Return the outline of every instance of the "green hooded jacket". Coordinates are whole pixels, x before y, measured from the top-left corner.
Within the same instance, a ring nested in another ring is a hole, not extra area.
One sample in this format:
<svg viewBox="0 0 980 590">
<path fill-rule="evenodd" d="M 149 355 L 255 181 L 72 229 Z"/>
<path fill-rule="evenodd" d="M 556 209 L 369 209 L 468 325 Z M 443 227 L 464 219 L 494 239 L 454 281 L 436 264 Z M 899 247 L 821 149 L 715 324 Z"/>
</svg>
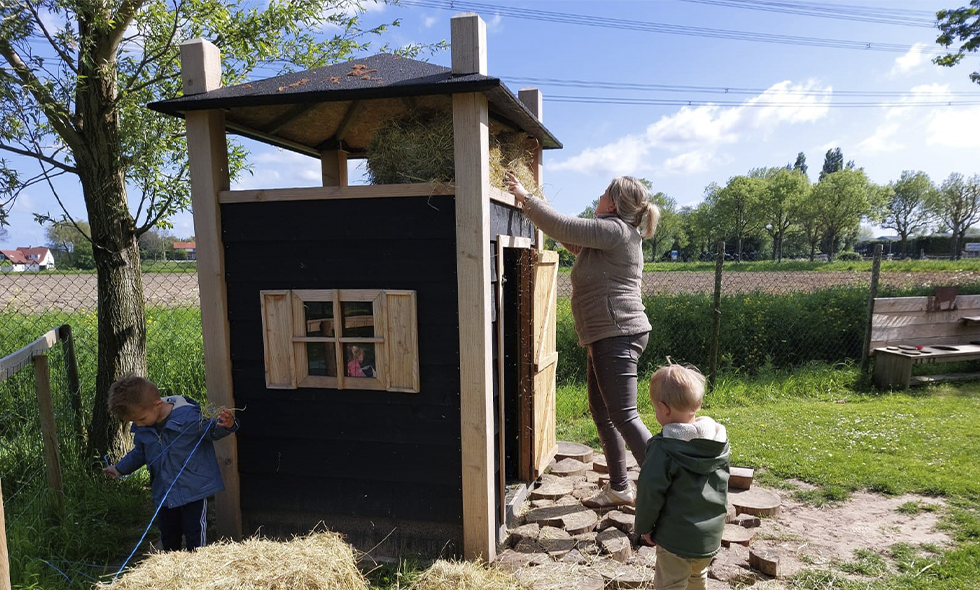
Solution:
<svg viewBox="0 0 980 590">
<path fill-rule="evenodd" d="M 635 527 L 636 535 L 642 535 L 651 532 L 653 540 L 667 551 L 684 558 L 701 558 L 713 556 L 719 550 L 727 512 L 727 496 L 730 448 L 727 439 L 722 441 L 699 438 L 688 440 L 665 437 L 659 432 L 647 444 L 646 455 L 637 484 Z"/>
</svg>

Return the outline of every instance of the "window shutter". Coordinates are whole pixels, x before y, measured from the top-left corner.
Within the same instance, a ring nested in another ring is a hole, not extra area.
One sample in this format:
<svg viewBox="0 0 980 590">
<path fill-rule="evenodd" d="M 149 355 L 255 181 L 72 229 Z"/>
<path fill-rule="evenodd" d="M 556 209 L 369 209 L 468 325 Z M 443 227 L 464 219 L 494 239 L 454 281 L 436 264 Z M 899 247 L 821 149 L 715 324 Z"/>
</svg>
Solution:
<svg viewBox="0 0 980 590">
<path fill-rule="evenodd" d="M 294 347 L 292 341 L 293 324 L 292 317 L 292 301 L 291 292 L 287 290 L 260 291 L 264 342 L 266 387 L 274 389 L 293 389 L 297 388 L 294 370 Z"/>
<path fill-rule="evenodd" d="M 386 345 L 388 352 L 389 390 L 401 392 L 420 392 L 416 297 L 416 291 L 385 291 L 387 314 L 387 340 Z"/>
</svg>

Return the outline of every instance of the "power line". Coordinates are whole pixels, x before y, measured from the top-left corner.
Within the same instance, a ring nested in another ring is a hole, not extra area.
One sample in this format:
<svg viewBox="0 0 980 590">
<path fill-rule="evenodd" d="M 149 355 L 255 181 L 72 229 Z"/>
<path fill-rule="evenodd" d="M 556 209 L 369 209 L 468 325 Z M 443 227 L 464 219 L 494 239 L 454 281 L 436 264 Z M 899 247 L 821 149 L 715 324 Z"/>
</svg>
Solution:
<svg viewBox="0 0 980 590">
<path fill-rule="evenodd" d="M 679 85 L 600 81 L 511 76 L 499 76 L 503 80 L 519 85 L 534 85 L 605 90 L 623 90 L 643 92 L 695 93 L 737 95 L 760 95 L 771 89 L 719 86 Z M 896 98 L 963 97 L 980 97 L 977 91 L 945 91 L 925 92 L 845 90 L 795 89 L 780 90 L 780 93 L 796 96 L 830 96 Z"/>
<path fill-rule="evenodd" d="M 451 0 L 400 0 L 399 5 L 457 11 L 461 10 L 490 12 L 508 17 L 545 22 L 661 34 L 669 34 L 687 36 L 803 46 L 901 53 L 908 52 L 913 46 L 903 44 L 835 39 L 718 29 L 623 19 L 617 19 L 598 16 L 536 10 L 480 3 Z M 922 53 L 941 53 L 940 48 L 923 48 Z"/>
<path fill-rule="evenodd" d="M 935 14 L 927 11 L 917 11 L 848 5 L 781 0 L 678 0 L 683 2 L 795 15 L 891 25 L 930 28 L 935 28 L 936 24 Z"/>
<path fill-rule="evenodd" d="M 888 102 L 791 102 L 774 100 L 742 101 L 663 99 L 627 97 L 608 97 L 565 95 L 546 95 L 543 100 L 550 102 L 563 103 L 662 106 L 713 106 L 736 107 L 767 108 L 787 107 L 794 108 L 873 108 L 896 107 L 939 107 L 972 106 L 980 105 L 980 99 L 974 100 L 946 101 Z"/>
</svg>

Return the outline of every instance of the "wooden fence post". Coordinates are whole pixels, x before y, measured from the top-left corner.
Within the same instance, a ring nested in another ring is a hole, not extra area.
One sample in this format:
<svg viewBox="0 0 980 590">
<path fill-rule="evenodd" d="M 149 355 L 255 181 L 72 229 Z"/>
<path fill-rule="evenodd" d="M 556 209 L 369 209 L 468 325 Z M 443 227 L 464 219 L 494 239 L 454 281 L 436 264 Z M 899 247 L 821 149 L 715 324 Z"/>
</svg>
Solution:
<svg viewBox="0 0 980 590">
<path fill-rule="evenodd" d="M 33 357 L 36 390 L 38 401 L 40 423 L 45 459 L 46 472 L 48 484 L 55 496 L 59 514 L 64 514 L 64 495 L 60 465 L 60 458 L 54 412 L 50 386 L 50 378 L 47 354 Z"/>
<path fill-rule="evenodd" d="M 8 553 L 6 541 L 6 533 L 3 503 L 2 485 L 0 485 L 0 590 L 11 590 L 11 581 L 10 577 Z"/>
<path fill-rule="evenodd" d="M 76 446 L 76 450 L 84 449 L 84 440 L 82 422 L 81 388 L 78 371 L 77 360 L 71 326 L 66 324 L 60 327 L 60 338 L 63 342 L 70 406 L 73 413 L 72 422 Z"/>
<path fill-rule="evenodd" d="M 866 375 L 868 371 L 870 359 L 869 350 L 872 334 L 872 326 L 874 305 L 874 301 L 877 296 L 883 245 L 879 242 L 875 247 L 872 270 L 871 282 L 869 292 L 866 322 L 862 352 L 860 370 L 861 375 Z"/>
<path fill-rule="evenodd" d="M 713 388 L 717 372 L 720 349 L 720 321 L 721 317 L 720 304 L 722 281 L 722 275 L 725 252 L 725 244 L 724 240 L 720 240 L 717 245 L 717 250 L 713 306 L 713 310 L 711 330 L 711 347 L 708 377 L 708 388 L 709 392 Z"/>
</svg>

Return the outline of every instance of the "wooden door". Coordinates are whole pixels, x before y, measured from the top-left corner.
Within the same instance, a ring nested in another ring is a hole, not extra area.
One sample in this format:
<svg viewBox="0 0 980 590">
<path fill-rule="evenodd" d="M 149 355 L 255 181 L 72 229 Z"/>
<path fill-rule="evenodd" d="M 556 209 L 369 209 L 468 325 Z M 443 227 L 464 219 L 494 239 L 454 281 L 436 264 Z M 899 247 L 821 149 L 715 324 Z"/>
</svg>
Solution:
<svg viewBox="0 0 980 590">
<path fill-rule="evenodd" d="M 520 419 L 521 477 L 528 481 L 538 478 L 555 455 L 557 445 L 555 425 L 556 401 L 556 370 L 558 356 L 556 346 L 556 316 L 558 252 L 529 250 L 522 256 L 522 264 L 528 272 L 522 272 L 522 276 L 529 278 L 530 285 L 522 291 L 522 309 L 525 313 L 521 329 L 528 332 L 521 337 L 523 363 L 521 379 L 522 397 Z"/>
</svg>

